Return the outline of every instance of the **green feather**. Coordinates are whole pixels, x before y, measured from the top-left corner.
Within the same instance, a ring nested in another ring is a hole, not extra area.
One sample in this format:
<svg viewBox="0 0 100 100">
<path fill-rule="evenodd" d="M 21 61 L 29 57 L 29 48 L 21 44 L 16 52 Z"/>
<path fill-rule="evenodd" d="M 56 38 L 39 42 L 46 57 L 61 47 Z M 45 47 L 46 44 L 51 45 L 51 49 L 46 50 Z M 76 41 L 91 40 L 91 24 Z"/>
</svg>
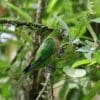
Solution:
<svg viewBox="0 0 100 100">
<path fill-rule="evenodd" d="M 48 38 L 44 40 L 44 41 L 39 48 L 36 53 L 35 60 L 31 65 L 31 66 L 26 67 L 24 71 L 26 73 L 31 71 L 31 72 L 35 70 L 40 68 L 44 62 L 45 63 L 47 60 L 47 58 L 48 60 L 55 51 L 57 47 L 58 43 L 57 44 L 55 40 L 58 40 L 60 34 L 55 32 L 52 33 L 52 34 L 47 37 Z"/>
<path fill-rule="evenodd" d="M 55 43 L 52 38 L 49 38 L 45 40 L 42 44 L 38 50 L 36 54 L 36 60 L 40 59 L 43 60 L 44 60 L 50 56 L 51 56 L 51 55 L 54 51 L 55 47 Z"/>
</svg>

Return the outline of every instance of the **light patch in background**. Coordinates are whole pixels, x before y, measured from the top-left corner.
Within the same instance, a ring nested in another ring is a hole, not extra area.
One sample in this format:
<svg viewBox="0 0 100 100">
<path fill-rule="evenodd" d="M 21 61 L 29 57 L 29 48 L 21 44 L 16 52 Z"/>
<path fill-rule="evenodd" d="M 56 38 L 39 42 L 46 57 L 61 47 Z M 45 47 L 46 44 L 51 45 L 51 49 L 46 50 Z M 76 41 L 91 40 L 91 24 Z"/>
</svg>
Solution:
<svg viewBox="0 0 100 100">
<path fill-rule="evenodd" d="M 2 84 L 8 82 L 9 78 L 10 77 L 3 77 L 5 78 L 0 78 L 0 84 Z"/>
<path fill-rule="evenodd" d="M 4 43 L 11 39 L 13 40 L 17 40 L 16 36 L 8 33 L 2 32 L 0 36 L 0 42 Z M 15 31 L 15 26 L 13 25 L 11 25 L 8 29 L 12 31 Z"/>
<path fill-rule="evenodd" d="M 17 45 L 13 43 L 9 43 L 9 45 L 7 45 L 5 49 L 5 53 L 8 58 L 9 63 L 10 62 L 15 58 L 17 51 Z M 0 42 L 2 43 L 6 43 L 10 40 L 17 40 L 17 37 L 14 35 L 9 33 L 3 32 L 1 33 L 0 34 L 1 34 L 0 37 Z M 14 32 L 16 27 L 13 25 L 11 25 L 7 28 L 10 30 Z"/>
</svg>

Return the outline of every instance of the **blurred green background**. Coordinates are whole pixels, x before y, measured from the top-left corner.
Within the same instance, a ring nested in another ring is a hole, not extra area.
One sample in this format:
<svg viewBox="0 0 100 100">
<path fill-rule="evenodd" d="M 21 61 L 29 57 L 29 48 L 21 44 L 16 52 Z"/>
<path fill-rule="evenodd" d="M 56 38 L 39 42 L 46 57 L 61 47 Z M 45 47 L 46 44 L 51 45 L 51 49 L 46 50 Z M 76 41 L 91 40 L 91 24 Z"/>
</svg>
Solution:
<svg viewBox="0 0 100 100">
<path fill-rule="evenodd" d="M 55 29 L 65 29 L 65 30 L 67 37 L 63 42 L 62 45 L 66 45 L 64 47 L 64 51 L 65 52 L 61 53 L 60 57 L 55 57 L 55 65 L 57 68 L 56 70 L 52 72 L 53 79 L 54 95 L 55 99 L 53 100 L 100 100 L 99 94 L 100 92 L 100 0 L 43 0 L 43 3 L 44 5 L 42 13 L 41 24 L 50 28 Z M 22 72 L 24 68 L 28 65 L 31 59 L 30 58 L 31 53 L 34 48 L 33 44 L 34 40 L 34 33 L 38 30 L 41 34 L 41 30 L 37 29 L 33 30 L 28 27 L 22 26 L 17 27 L 16 23 L 15 25 L 7 24 L 1 24 L 1 20 L 3 19 L 8 20 L 13 20 L 21 22 L 23 21 L 28 23 L 29 22 L 35 23 L 36 21 L 36 17 L 37 9 L 39 9 L 38 4 L 38 2 L 42 0 L 1 0 L 0 3 L 0 100 L 30 100 L 29 98 L 30 94 L 29 91 L 31 87 L 31 82 L 27 82 L 26 78 L 22 80 L 24 84 L 18 83 L 18 79 L 22 76 Z M 44 40 L 50 32 L 47 32 L 45 29 L 45 32 L 42 32 L 43 41 Z M 49 100 L 48 96 L 46 95 L 49 95 L 45 93 L 42 95 L 45 97 L 38 100 Z M 13 59 L 15 61 L 12 63 Z"/>
</svg>

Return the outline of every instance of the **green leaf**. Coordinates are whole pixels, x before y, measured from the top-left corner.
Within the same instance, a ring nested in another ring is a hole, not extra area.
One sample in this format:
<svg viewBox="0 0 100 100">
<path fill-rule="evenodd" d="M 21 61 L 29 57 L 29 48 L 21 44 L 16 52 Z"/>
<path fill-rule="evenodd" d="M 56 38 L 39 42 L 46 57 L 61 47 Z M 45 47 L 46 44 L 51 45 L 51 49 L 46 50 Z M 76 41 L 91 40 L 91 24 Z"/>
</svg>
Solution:
<svg viewBox="0 0 100 100">
<path fill-rule="evenodd" d="M 95 43 L 97 43 L 98 37 L 97 37 L 95 32 L 90 24 L 89 25 L 88 23 L 87 28 L 91 35 Z"/>
<path fill-rule="evenodd" d="M 85 96 L 84 96 L 83 100 L 92 100 L 95 95 L 100 92 L 100 81 L 99 81 L 95 83 L 92 89 L 90 89 L 88 94 Z"/>
<path fill-rule="evenodd" d="M 21 16 L 26 20 L 29 22 L 33 21 L 32 20 L 32 18 L 28 15 L 29 14 L 24 11 L 21 11 L 23 10 L 9 2 L 5 2 L 5 4 L 14 10 Z"/>
<path fill-rule="evenodd" d="M 96 59 L 90 59 L 92 60 L 86 59 L 82 59 L 84 60 L 77 61 L 71 66 L 74 68 L 75 68 L 85 64 L 90 64 L 96 61 L 94 60 Z"/>
<path fill-rule="evenodd" d="M 65 23 L 65 21 L 60 17 L 56 15 L 55 14 L 55 18 L 62 27 L 63 28 L 67 30 L 68 32 L 69 30 L 67 23 Z"/>
<path fill-rule="evenodd" d="M 96 16 L 99 17 L 100 17 L 100 0 L 93 0 L 93 9 L 95 13 Z"/>
<path fill-rule="evenodd" d="M 56 3 L 57 1 L 58 0 L 53 0 L 49 3 L 48 7 L 47 12 L 51 12 L 51 11 Z"/>
<path fill-rule="evenodd" d="M 64 67 L 63 70 L 67 75 L 73 78 L 75 78 L 82 77 L 86 75 L 86 71 L 83 69 L 77 69 L 66 67 Z"/>
<path fill-rule="evenodd" d="M 61 88 L 59 94 L 59 96 L 60 100 L 65 100 L 67 94 L 69 89 L 68 90 L 69 87 L 67 79 L 66 81 L 63 82 L 62 80 L 63 83 L 62 86 L 61 85 L 61 81 L 60 83 L 59 87 L 60 85 L 61 87 Z"/>
<path fill-rule="evenodd" d="M 73 88 L 68 92 L 67 99 L 65 100 L 82 100 L 83 94 L 81 90 L 74 88 Z"/>
<path fill-rule="evenodd" d="M 85 46 L 80 48 L 76 51 L 83 52 L 89 52 L 90 51 L 90 47 L 89 46 Z"/>
<path fill-rule="evenodd" d="M 6 61 L 0 60 L 0 69 L 3 68 L 9 67 L 11 65 Z"/>
<path fill-rule="evenodd" d="M 62 6 L 61 6 L 64 1 L 62 0 L 51 0 L 48 5 L 47 12 L 51 15 L 55 13 L 57 14 L 58 13 L 62 10 Z"/>
<path fill-rule="evenodd" d="M 2 88 L 2 94 L 7 100 L 10 95 L 9 86 L 8 84 L 4 84 Z"/>
<path fill-rule="evenodd" d="M 100 23 L 100 17 L 96 18 L 91 20 L 93 22 Z"/>
<path fill-rule="evenodd" d="M 23 38 L 23 39 L 27 40 L 27 41 L 32 43 L 32 39 L 30 37 L 27 33 L 23 31 L 23 32 L 20 33 L 20 34 Z"/>
<path fill-rule="evenodd" d="M 97 50 L 94 56 L 95 56 L 95 58 L 98 64 L 100 64 L 100 50 Z"/>
</svg>

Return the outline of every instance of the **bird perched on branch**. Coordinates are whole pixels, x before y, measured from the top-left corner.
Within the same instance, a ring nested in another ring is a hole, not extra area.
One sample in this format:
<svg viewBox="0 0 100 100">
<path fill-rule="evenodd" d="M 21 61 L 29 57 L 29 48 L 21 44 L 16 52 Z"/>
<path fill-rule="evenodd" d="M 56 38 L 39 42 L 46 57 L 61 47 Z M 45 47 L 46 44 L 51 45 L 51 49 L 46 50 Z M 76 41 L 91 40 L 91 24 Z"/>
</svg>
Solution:
<svg viewBox="0 0 100 100">
<path fill-rule="evenodd" d="M 36 53 L 34 62 L 32 62 L 30 66 L 29 66 L 24 69 L 24 73 L 30 72 L 34 72 L 34 70 L 36 70 L 42 67 L 43 67 L 43 63 L 44 63 L 49 59 L 50 61 L 49 57 L 50 59 L 52 55 L 60 49 L 61 43 L 62 40 L 64 36 L 63 32 L 57 31 L 59 30 L 54 30 L 43 42 L 39 48 Z"/>
</svg>

